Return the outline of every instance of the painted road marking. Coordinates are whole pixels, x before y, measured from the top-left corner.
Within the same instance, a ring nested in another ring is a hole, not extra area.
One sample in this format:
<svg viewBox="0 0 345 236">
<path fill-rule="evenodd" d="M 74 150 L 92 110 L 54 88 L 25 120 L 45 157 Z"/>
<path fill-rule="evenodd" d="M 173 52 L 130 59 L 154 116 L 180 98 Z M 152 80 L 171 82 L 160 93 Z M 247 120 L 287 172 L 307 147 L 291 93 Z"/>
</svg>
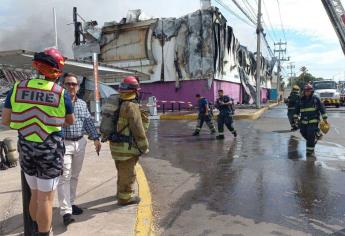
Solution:
<svg viewBox="0 0 345 236">
<path fill-rule="evenodd" d="M 136 224 L 135 229 L 134 236 L 154 236 L 153 225 L 152 199 L 148 183 L 144 172 L 142 166 L 138 163 L 135 168 L 137 176 L 137 180 L 139 188 L 139 196 L 141 200 L 139 204 L 137 209 Z"/>
</svg>

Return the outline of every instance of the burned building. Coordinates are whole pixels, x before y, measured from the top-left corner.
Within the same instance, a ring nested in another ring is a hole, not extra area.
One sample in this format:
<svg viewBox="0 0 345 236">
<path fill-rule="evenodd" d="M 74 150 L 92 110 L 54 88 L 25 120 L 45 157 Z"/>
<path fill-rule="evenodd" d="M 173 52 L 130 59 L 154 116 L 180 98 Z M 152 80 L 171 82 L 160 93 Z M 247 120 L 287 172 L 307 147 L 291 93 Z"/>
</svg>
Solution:
<svg viewBox="0 0 345 236">
<path fill-rule="evenodd" d="M 217 90 L 222 89 L 239 103 L 255 103 L 256 91 L 255 75 L 256 71 L 256 59 L 254 53 L 248 51 L 246 47 L 242 46 L 234 34 L 233 29 L 219 10 L 214 7 L 208 7 L 179 18 L 141 19 L 141 10 L 129 11 L 127 17 L 118 22 L 105 23 L 102 28 L 88 26 L 87 30 L 99 45 L 100 50 L 99 58 L 101 62 L 123 68 L 139 71 L 146 76 L 142 83 L 142 95 L 147 96 L 156 96 L 158 100 L 171 101 L 194 101 L 195 94 L 199 93 L 213 101 L 217 95 Z M 262 82 L 261 87 L 262 101 L 267 101 L 267 92 L 271 85 L 272 63 L 266 59 L 262 57 Z M 122 78 L 100 78 L 106 83 L 116 85 Z"/>
</svg>

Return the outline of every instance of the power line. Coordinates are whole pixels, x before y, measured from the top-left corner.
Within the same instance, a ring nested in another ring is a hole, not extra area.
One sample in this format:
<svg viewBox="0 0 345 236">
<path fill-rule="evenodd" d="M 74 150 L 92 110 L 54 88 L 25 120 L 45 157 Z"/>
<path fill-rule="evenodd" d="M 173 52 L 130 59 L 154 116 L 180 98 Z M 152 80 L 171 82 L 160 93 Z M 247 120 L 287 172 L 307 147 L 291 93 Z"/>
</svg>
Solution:
<svg viewBox="0 0 345 236">
<path fill-rule="evenodd" d="M 253 24 L 242 17 L 240 16 L 232 10 L 225 4 L 224 3 L 222 0 L 215 0 L 218 4 L 222 6 L 222 7 L 233 15 L 237 17 L 240 20 L 248 25 L 252 27 L 256 27 L 255 23 L 253 26 Z"/>
<path fill-rule="evenodd" d="M 265 35 L 266 34 L 263 34 L 263 38 L 269 53 L 272 59 L 274 56 L 275 56 L 269 44 Z"/>
<path fill-rule="evenodd" d="M 240 6 L 236 0 L 232 0 L 232 1 L 241 11 L 249 20 L 250 22 L 240 16 L 230 9 L 230 7 L 220 0 L 214 0 L 220 5 L 238 18 L 245 23 L 251 26 L 253 26 L 253 24 L 256 25 L 256 21 L 251 18 L 248 13 L 243 9 L 241 5 Z M 267 40 L 266 35 L 262 33 L 267 49 L 271 57 L 274 57 L 274 54 Z M 247 2 L 249 4 L 250 8 L 252 8 L 250 4 Z M 271 37 L 270 34 L 269 37 Z M 274 40 L 273 41 L 274 43 Z"/>
<path fill-rule="evenodd" d="M 257 14 L 255 9 L 254 8 L 248 1 L 249 0 L 242 0 L 242 1 L 248 10 L 255 15 Z M 265 34 L 264 33 L 262 34 L 267 48 L 267 50 L 271 57 L 274 57 L 274 54 L 268 42 Z M 266 32 L 268 36 L 272 41 L 272 42 L 276 42 L 275 37 L 272 37 L 271 33 L 268 31 Z M 263 18 L 262 21 L 263 25 L 267 25 L 264 20 Z M 267 14 L 268 14 L 267 8 L 266 10 Z M 257 3 L 257 0 L 256 1 Z M 264 4 L 264 1 L 263 2 Z"/>
<path fill-rule="evenodd" d="M 255 19 L 257 15 L 256 11 L 250 4 L 247 0 L 242 0 L 243 4 L 248 11 L 251 15 L 253 18 L 254 19 Z"/>
<path fill-rule="evenodd" d="M 266 31 L 266 33 L 268 36 L 272 41 L 273 42 L 277 41 L 275 39 L 270 32 L 271 31 Z M 263 25 L 266 25 L 267 27 L 268 29 L 268 27 L 265 21 L 263 21 Z"/>
<path fill-rule="evenodd" d="M 265 3 L 265 0 L 263 0 L 263 3 L 265 11 L 267 15 L 268 22 L 271 28 L 271 30 L 273 34 L 274 38 L 273 36 L 274 40 L 272 41 L 276 41 L 276 39 L 280 38 L 276 36 L 278 35 L 275 34 L 275 32 L 272 22 L 270 18 L 268 9 Z"/>
<path fill-rule="evenodd" d="M 257 15 L 257 9 L 252 6 L 248 1 L 249 0 L 241 0 L 246 4 L 247 4 L 249 8 L 250 8 L 254 15 Z"/>
<path fill-rule="evenodd" d="M 237 1 L 238 0 L 232 0 L 232 1 L 247 18 L 255 25 L 257 24 L 255 20 L 251 18 L 251 17 L 242 7 Z"/>
<path fill-rule="evenodd" d="M 286 38 L 285 30 L 284 27 L 282 17 L 280 5 L 279 0 L 277 0 L 278 9 L 280 18 L 281 27 L 282 33 L 283 31 L 284 40 L 287 41 Z"/>
</svg>

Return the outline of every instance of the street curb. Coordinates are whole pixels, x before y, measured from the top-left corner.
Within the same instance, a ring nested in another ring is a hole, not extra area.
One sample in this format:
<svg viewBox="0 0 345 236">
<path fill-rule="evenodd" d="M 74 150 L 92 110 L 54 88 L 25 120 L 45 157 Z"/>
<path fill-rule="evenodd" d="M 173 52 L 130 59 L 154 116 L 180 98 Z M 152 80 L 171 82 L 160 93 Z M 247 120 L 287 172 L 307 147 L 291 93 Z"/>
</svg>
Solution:
<svg viewBox="0 0 345 236">
<path fill-rule="evenodd" d="M 272 104 L 268 105 L 268 107 L 262 108 L 257 111 L 253 113 L 247 113 L 235 115 L 232 117 L 236 120 L 241 120 L 246 119 L 251 120 L 255 120 L 259 118 L 268 110 L 280 104 L 277 103 Z M 180 115 L 162 115 L 160 116 L 160 120 L 197 120 L 197 115 L 195 112 L 194 114 Z"/>
<path fill-rule="evenodd" d="M 195 113 L 191 114 L 183 115 L 162 115 L 160 116 L 160 120 L 197 120 L 198 115 Z"/>
<path fill-rule="evenodd" d="M 139 196 L 141 200 L 139 204 L 138 205 L 136 219 L 136 223 L 135 227 L 134 236 L 152 236 L 154 235 L 153 226 L 153 216 L 152 201 L 151 194 L 147 180 L 143 169 L 141 165 L 138 163 L 135 168 L 137 176 L 137 180 L 139 191 Z"/>
</svg>

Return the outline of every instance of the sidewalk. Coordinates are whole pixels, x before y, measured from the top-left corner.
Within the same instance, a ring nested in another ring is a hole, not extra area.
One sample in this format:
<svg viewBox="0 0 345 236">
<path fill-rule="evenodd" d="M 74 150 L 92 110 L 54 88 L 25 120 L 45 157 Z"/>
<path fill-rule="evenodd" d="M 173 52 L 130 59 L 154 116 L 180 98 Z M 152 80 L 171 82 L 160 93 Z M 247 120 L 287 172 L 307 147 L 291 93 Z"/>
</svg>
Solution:
<svg viewBox="0 0 345 236">
<path fill-rule="evenodd" d="M 70 225 L 67 231 L 62 222 L 62 218 L 59 214 L 56 194 L 55 198 L 53 222 L 53 229 L 54 235 L 68 236 L 83 235 L 117 235 L 121 236 L 140 235 L 137 228 L 141 226 L 141 230 L 147 230 L 146 225 L 140 225 L 140 221 L 145 221 L 147 225 L 147 219 L 138 219 L 137 212 L 142 206 L 136 206 L 118 207 L 115 200 L 116 188 L 116 170 L 114 162 L 111 158 L 108 143 L 103 144 L 99 158 L 95 152 L 92 141 L 88 141 L 85 159 L 79 181 L 77 201 L 76 203 L 84 209 L 84 213 L 79 216 L 75 216 L 76 222 Z M 0 235 L 20 235 L 23 231 L 22 206 L 20 175 L 20 166 L 4 171 L 0 171 Z M 0 139 L 7 137 L 16 137 L 16 131 L 0 131 Z M 145 206 L 149 211 L 151 208 L 151 203 L 146 201 Z M 147 181 L 138 175 L 138 182 Z M 147 213 L 150 221 L 150 212 Z"/>
<path fill-rule="evenodd" d="M 273 103 L 259 109 L 244 109 L 240 108 L 236 109 L 234 117 L 235 120 L 240 120 L 244 119 L 255 120 L 261 117 L 262 114 L 268 110 L 278 105 L 278 103 Z M 181 112 L 167 112 L 164 114 L 160 114 L 160 119 L 163 120 L 196 120 L 198 115 L 195 111 L 183 111 Z M 217 112 L 213 115 L 217 115 L 218 113 Z"/>
</svg>

